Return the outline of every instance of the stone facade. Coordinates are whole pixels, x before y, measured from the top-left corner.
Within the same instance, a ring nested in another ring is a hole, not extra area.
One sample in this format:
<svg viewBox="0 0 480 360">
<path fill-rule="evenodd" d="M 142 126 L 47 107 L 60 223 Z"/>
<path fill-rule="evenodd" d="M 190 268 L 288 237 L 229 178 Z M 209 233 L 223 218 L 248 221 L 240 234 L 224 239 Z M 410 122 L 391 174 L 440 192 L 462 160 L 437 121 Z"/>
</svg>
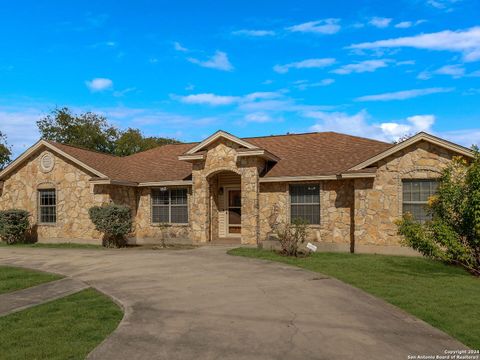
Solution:
<svg viewBox="0 0 480 360">
<path fill-rule="evenodd" d="M 191 218 L 193 241 L 201 243 L 209 241 L 211 237 L 212 226 L 212 209 L 211 205 L 216 194 L 211 192 L 213 176 L 226 171 L 238 174 L 241 178 L 242 215 L 241 220 L 241 239 L 242 243 L 256 244 L 259 238 L 259 207 L 258 203 L 259 189 L 259 174 L 264 165 L 263 160 L 253 157 L 239 157 L 236 150 L 240 147 L 235 143 L 227 140 L 219 140 L 209 146 L 204 160 L 193 161 L 192 180 L 192 192 L 193 196 Z M 214 213 L 213 218 L 216 219 Z"/>
<path fill-rule="evenodd" d="M 29 211 L 31 215 L 31 222 L 39 241 L 58 242 L 72 241 L 81 242 L 91 242 L 101 238 L 101 234 L 96 231 L 89 218 L 88 210 L 91 206 L 99 205 L 110 200 L 105 186 L 94 187 L 88 182 L 92 175 L 85 172 L 69 161 L 60 157 L 54 156 L 54 166 L 49 172 L 42 171 L 40 161 L 45 152 L 41 151 L 32 155 L 18 171 L 14 172 L 11 176 L 4 180 L 3 191 L 0 201 L 0 209 L 20 208 Z M 57 219 L 56 224 L 41 225 L 38 221 L 37 197 L 39 188 L 51 188 L 56 190 L 57 202 Z"/>
<path fill-rule="evenodd" d="M 350 180 L 342 180 L 334 181 L 328 180 L 317 182 L 302 182 L 305 183 L 314 183 L 320 185 L 320 225 L 309 225 L 308 234 L 308 240 L 314 242 L 341 244 L 350 245 L 351 227 L 351 219 L 353 199 L 353 182 Z M 281 182 L 283 183 L 262 183 L 260 187 L 260 239 L 266 239 L 274 235 L 274 231 L 275 227 L 289 222 L 290 214 L 289 191 L 289 183 Z"/>
<path fill-rule="evenodd" d="M 134 226 L 130 241 L 136 243 L 158 243 L 163 237 L 166 241 L 204 243 L 219 238 L 219 223 L 221 178 L 228 174 L 241 190 L 241 242 L 247 244 L 258 244 L 274 235 L 276 227 L 290 221 L 289 182 L 260 182 L 260 176 L 266 163 L 260 156 L 245 156 L 245 149 L 239 154 L 240 145 L 226 139 L 218 139 L 203 150 L 204 160 L 192 160 L 192 185 L 188 187 L 189 225 L 174 225 L 164 228 L 152 223 L 151 208 L 151 187 L 140 187 L 109 185 L 92 185 L 90 179 L 94 176 L 76 164 L 44 148 L 31 155 L 22 165 L 3 180 L 0 201 L 0 209 L 17 208 L 28 210 L 39 241 L 60 242 L 101 242 L 101 235 L 95 229 L 88 216 L 88 209 L 92 206 L 112 202 L 131 206 Z M 314 181 L 320 185 L 320 224 L 309 226 L 308 240 L 325 245 L 328 250 L 338 249 L 347 251 L 353 248 L 357 251 L 371 247 L 391 249 L 400 245 L 395 223 L 402 214 L 402 179 L 421 179 L 438 178 L 441 171 L 451 160 L 456 153 L 425 141 L 421 141 L 378 162 L 375 178 L 368 178 Z M 38 224 L 37 197 L 39 188 L 51 188 L 57 191 L 57 223 L 52 225 Z M 52 156 L 55 163 L 50 169 Z M 51 156 L 44 159 L 46 153 Z"/>
<path fill-rule="evenodd" d="M 355 229 L 355 244 L 367 246 L 371 245 L 380 246 L 398 246 L 401 240 L 397 232 L 395 223 L 402 215 L 402 179 L 422 179 L 439 178 L 442 169 L 448 165 L 456 154 L 443 148 L 427 142 L 421 141 L 379 162 L 375 179 L 355 179 L 355 213 L 354 217 Z"/>
<path fill-rule="evenodd" d="M 49 151 L 39 151 L 26 160 L 25 164 L 4 180 L 0 201 L 0 209 L 18 208 L 27 210 L 31 213 L 30 221 L 33 226 L 34 235 L 39 242 L 65 242 L 100 243 L 103 235 L 95 230 L 88 214 L 88 208 L 112 202 L 129 206 L 132 210 L 134 229 L 128 242 L 134 243 L 159 243 L 162 237 L 166 237 L 167 242 L 191 242 L 190 235 L 190 227 L 186 225 L 173 226 L 163 229 L 151 222 L 151 214 L 150 199 L 151 187 L 137 188 L 113 185 L 92 185 L 89 180 L 94 176 L 70 161 L 54 154 Z M 57 198 L 57 220 L 55 224 L 40 224 L 38 220 L 38 204 L 37 200 L 38 192 L 41 188 L 55 189 Z M 54 165 L 50 171 L 46 172 L 41 170 L 41 159 L 47 153 L 54 157 Z"/>
</svg>

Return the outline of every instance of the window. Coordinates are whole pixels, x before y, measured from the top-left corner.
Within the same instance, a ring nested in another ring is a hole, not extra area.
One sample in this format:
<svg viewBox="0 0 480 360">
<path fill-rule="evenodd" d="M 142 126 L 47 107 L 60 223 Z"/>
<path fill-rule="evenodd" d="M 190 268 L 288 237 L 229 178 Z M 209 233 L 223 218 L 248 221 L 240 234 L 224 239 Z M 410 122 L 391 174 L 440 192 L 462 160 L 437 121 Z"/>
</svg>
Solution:
<svg viewBox="0 0 480 360">
<path fill-rule="evenodd" d="M 39 223 L 44 224 L 56 224 L 56 189 L 42 189 L 38 191 L 39 216 Z"/>
<path fill-rule="evenodd" d="M 290 185 L 290 203 L 291 205 L 290 218 L 292 222 L 298 219 L 304 220 L 309 224 L 320 224 L 320 195 L 319 184 L 304 184 L 300 185 Z"/>
<path fill-rule="evenodd" d="M 412 214 L 415 220 L 422 222 L 424 222 L 431 219 L 431 215 L 426 211 L 426 205 L 430 196 L 436 193 L 438 182 L 435 180 L 403 180 L 403 214 L 407 213 L 407 212 Z"/>
<path fill-rule="evenodd" d="M 187 189 L 179 188 L 166 189 L 162 188 L 163 189 L 152 189 L 152 223 L 171 223 L 184 224 L 188 223 L 188 212 Z"/>
</svg>

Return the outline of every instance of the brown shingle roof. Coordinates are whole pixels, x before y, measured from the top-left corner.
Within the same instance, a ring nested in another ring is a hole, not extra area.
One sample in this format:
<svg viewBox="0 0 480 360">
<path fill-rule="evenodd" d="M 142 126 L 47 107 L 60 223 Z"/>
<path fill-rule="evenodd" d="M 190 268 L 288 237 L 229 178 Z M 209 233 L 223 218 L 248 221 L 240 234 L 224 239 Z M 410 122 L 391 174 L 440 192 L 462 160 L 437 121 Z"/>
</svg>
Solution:
<svg viewBox="0 0 480 360">
<path fill-rule="evenodd" d="M 335 175 L 346 171 L 355 165 L 366 160 L 391 147 L 391 144 L 369 139 L 331 132 L 295 134 L 288 135 L 244 138 L 244 140 L 270 152 L 281 159 L 263 176 L 267 177 Z M 190 179 L 192 167 L 190 163 L 178 160 L 178 156 L 183 154 L 198 143 L 165 145 L 144 152 L 121 158 L 75 147 L 51 142 L 55 146 L 112 179 L 136 182 L 148 182 Z"/>
</svg>

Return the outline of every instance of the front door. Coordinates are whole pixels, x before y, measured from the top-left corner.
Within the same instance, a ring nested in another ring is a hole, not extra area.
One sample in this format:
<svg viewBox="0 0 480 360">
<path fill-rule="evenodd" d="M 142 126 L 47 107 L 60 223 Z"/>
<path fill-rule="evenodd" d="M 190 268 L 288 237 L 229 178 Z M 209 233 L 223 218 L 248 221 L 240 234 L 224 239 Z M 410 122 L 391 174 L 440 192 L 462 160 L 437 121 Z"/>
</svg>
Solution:
<svg viewBox="0 0 480 360">
<path fill-rule="evenodd" d="M 241 191 L 238 189 L 229 189 L 227 192 L 227 232 L 228 236 L 239 236 L 241 232 Z"/>
</svg>

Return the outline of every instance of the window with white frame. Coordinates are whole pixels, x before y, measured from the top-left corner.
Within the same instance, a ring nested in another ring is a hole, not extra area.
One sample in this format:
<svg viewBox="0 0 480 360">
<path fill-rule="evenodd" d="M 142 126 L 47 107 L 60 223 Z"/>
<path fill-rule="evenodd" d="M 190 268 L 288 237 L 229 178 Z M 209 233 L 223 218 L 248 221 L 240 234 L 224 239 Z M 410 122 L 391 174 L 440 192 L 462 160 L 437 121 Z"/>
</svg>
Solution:
<svg viewBox="0 0 480 360">
<path fill-rule="evenodd" d="M 402 180 L 403 194 L 402 210 L 403 214 L 408 213 L 412 214 L 413 218 L 418 221 L 423 222 L 431 219 L 431 215 L 428 213 L 427 206 L 428 198 L 436 193 L 438 185 L 438 181 L 434 179 L 424 180 L 426 179 L 416 179 L 410 180 Z"/>
<path fill-rule="evenodd" d="M 151 205 L 152 223 L 163 223 L 186 224 L 188 223 L 188 190 L 185 188 L 161 188 L 157 189 L 152 189 L 151 198 Z"/>
<path fill-rule="evenodd" d="M 39 189 L 38 192 L 38 214 L 39 220 L 38 218 L 39 223 L 44 224 L 56 224 L 56 189 Z"/>
<path fill-rule="evenodd" d="M 319 184 L 295 184 L 289 186 L 290 200 L 290 218 L 291 222 L 298 220 L 302 220 L 310 224 L 320 224 L 320 188 Z"/>
</svg>

